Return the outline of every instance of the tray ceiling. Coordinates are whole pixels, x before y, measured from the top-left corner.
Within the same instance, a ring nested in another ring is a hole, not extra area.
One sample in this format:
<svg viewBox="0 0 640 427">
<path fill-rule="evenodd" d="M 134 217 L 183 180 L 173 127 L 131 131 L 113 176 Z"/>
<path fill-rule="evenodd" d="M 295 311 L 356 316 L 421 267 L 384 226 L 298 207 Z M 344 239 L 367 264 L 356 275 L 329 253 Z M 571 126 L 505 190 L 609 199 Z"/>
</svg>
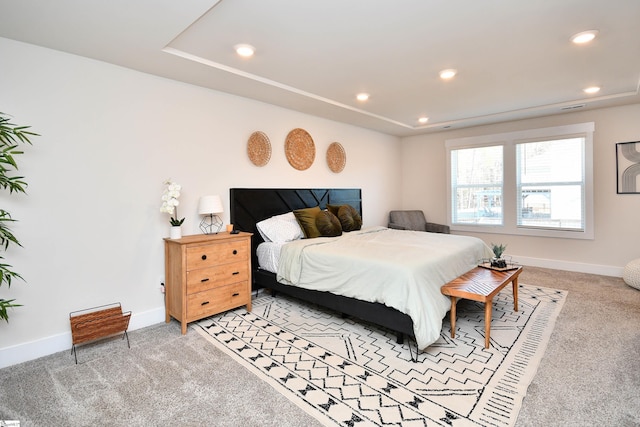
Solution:
<svg viewBox="0 0 640 427">
<path fill-rule="evenodd" d="M 108 62 L 136 70 L 400 136 L 555 114 L 571 111 L 640 102 L 638 87 L 640 80 L 640 1 L 562 0 L 538 2 L 519 0 L 408 0 L 381 2 L 366 0 L 337 1 L 259 0 L 138 0 L 47 1 L 25 0 L 0 3 L 0 36 Z M 599 30 L 594 42 L 577 46 L 569 41 L 572 34 L 591 29 Z M 234 45 L 248 43 L 257 49 L 251 58 L 241 58 L 234 52 Z M 457 69 L 457 75 L 447 82 L 437 75 L 443 69 Z M 592 85 L 602 88 L 595 94 L 587 95 L 582 90 Z M 356 101 L 356 93 L 370 93 L 368 102 Z M 429 117 L 426 123 L 417 122 L 422 117 Z"/>
</svg>

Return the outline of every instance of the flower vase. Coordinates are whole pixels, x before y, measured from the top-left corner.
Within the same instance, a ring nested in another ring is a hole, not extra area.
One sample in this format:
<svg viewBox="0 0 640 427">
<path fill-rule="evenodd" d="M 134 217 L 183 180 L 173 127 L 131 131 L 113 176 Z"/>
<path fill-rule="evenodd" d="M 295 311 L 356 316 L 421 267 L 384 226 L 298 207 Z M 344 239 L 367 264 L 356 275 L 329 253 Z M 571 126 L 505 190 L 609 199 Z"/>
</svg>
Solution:
<svg viewBox="0 0 640 427">
<path fill-rule="evenodd" d="M 170 238 L 173 239 L 179 239 L 182 237 L 181 226 L 171 226 L 170 229 Z"/>
</svg>

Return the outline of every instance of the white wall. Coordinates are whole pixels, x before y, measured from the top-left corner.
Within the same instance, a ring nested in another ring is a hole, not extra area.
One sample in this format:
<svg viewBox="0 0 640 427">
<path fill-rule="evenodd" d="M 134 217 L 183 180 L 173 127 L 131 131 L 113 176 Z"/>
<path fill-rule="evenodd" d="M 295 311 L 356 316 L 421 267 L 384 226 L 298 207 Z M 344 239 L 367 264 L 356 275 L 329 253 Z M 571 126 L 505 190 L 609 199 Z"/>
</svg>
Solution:
<svg viewBox="0 0 640 427">
<path fill-rule="evenodd" d="M 132 329 L 164 320 L 163 296 L 159 291 L 164 269 L 162 238 L 168 236 L 169 216 L 159 211 L 164 179 L 171 177 L 183 186 L 179 214 L 186 217 L 182 234 L 200 234 L 197 202 L 200 195 L 220 194 L 225 205 L 224 222 L 229 223 L 229 187 L 337 187 L 362 188 L 364 225 L 385 225 L 388 211 L 400 206 L 400 147 L 398 138 L 237 97 L 148 75 L 80 57 L 0 38 L 2 65 L 0 111 L 12 115 L 16 124 L 31 126 L 40 135 L 19 159 L 21 173 L 29 184 L 28 195 L 2 195 L 1 205 L 19 221 L 13 229 L 24 247 L 10 248 L 5 258 L 27 281 L 0 287 L 0 298 L 14 298 L 24 306 L 10 311 L 10 323 L 0 323 L 0 367 L 71 347 L 69 312 L 119 301 L 125 311 L 133 311 Z M 299 126 L 311 133 L 316 145 L 316 161 L 307 171 L 297 171 L 288 164 L 283 150 L 286 133 Z M 256 168 L 246 156 L 246 141 L 256 129 L 265 132 L 271 140 L 273 153 L 269 164 Z M 331 173 L 325 162 L 326 148 L 335 140 L 344 146 L 348 162 L 342 174 Z"/>
<path fill-rule="evenodd" d="M 402 139 L 402 203 L 405 208 L 423 209 L 431 221 L 446 223 L 446 163 L 445 140 L 449 139 L 594 121 L 595 125 L 594 140 L 594 172 L 595 240 L 583 240 L 501 235 L 485 233 L 474 234 L 487 242 L 507 243 L 507 253 L 524 264 L 616 276 L 621 276 L 623 268 L 629 261 L 640 257 L 640 227 L 638 223 L 640 212 L 640 195 L 630 194 L 620 195 L 616 193 L 616 169 L 615 146 L 616 142 L 640 141 L 640 103 L 627 106 L 563 114 L 555 116 L 444 132 Z"/>
</svg>

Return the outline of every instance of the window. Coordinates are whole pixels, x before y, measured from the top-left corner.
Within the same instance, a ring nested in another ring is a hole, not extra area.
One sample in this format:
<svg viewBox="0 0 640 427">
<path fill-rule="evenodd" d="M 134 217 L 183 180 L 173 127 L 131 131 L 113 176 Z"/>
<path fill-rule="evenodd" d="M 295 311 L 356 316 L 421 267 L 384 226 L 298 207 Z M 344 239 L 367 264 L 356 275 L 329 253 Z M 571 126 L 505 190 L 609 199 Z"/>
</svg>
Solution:
<svg viewBox="0 0 640 427">
<path fill-rule="evenodd" d="M 503 221 L 502 210 L 503 188 L 503 146 L 493 146 L 477 148 L 465 148 L 451 151 L 451 171 L 453 203 L 452 218 L 452 224 L 491 224 L 502 225 Z"/>
<path fill-rule="evenodd" d="M 517 186 L 517 225 L 523 227 L 544 228 L 583 231 L 585 223 L 584 218 L 584 154 L 583 156 L 585 137 L 576 137 L 566 139 L 516 144 Z"/>
<path fill-rule="evenodd" d="M 574 125 L 451 140 L 446 141 L 448 161 L 449 220 L 452 230 L 590 239 L 593 238 L 592 154 L 593 122 Z"/>
</svg>

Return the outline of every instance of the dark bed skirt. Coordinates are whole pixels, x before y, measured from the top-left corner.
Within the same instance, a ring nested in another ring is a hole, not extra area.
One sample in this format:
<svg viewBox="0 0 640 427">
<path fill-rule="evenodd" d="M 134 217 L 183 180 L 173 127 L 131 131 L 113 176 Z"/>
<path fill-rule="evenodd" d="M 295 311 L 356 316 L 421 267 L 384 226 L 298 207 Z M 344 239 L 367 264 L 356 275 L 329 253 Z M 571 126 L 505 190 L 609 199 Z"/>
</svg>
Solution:
<svg viewBox="0 0 640 427">
<path fill-rule="evenodd" d="M 325 307 L 343 314 L 375 324 L 394 331 L 397 335 L 398 342 L 402 344 L 404 336 L 413 337 L 413 323 L 410 317 L 406 314 L 380 303 L 368 302 L 326 292 L 307 289 L 279 283 L 276 279 L 276 274 L 264 270 L 258 269 L 253 271 L 254 288 L 266 288 L 271 290 L 275 295 L 280 292 L 295 298 Z"/>
</svg>

